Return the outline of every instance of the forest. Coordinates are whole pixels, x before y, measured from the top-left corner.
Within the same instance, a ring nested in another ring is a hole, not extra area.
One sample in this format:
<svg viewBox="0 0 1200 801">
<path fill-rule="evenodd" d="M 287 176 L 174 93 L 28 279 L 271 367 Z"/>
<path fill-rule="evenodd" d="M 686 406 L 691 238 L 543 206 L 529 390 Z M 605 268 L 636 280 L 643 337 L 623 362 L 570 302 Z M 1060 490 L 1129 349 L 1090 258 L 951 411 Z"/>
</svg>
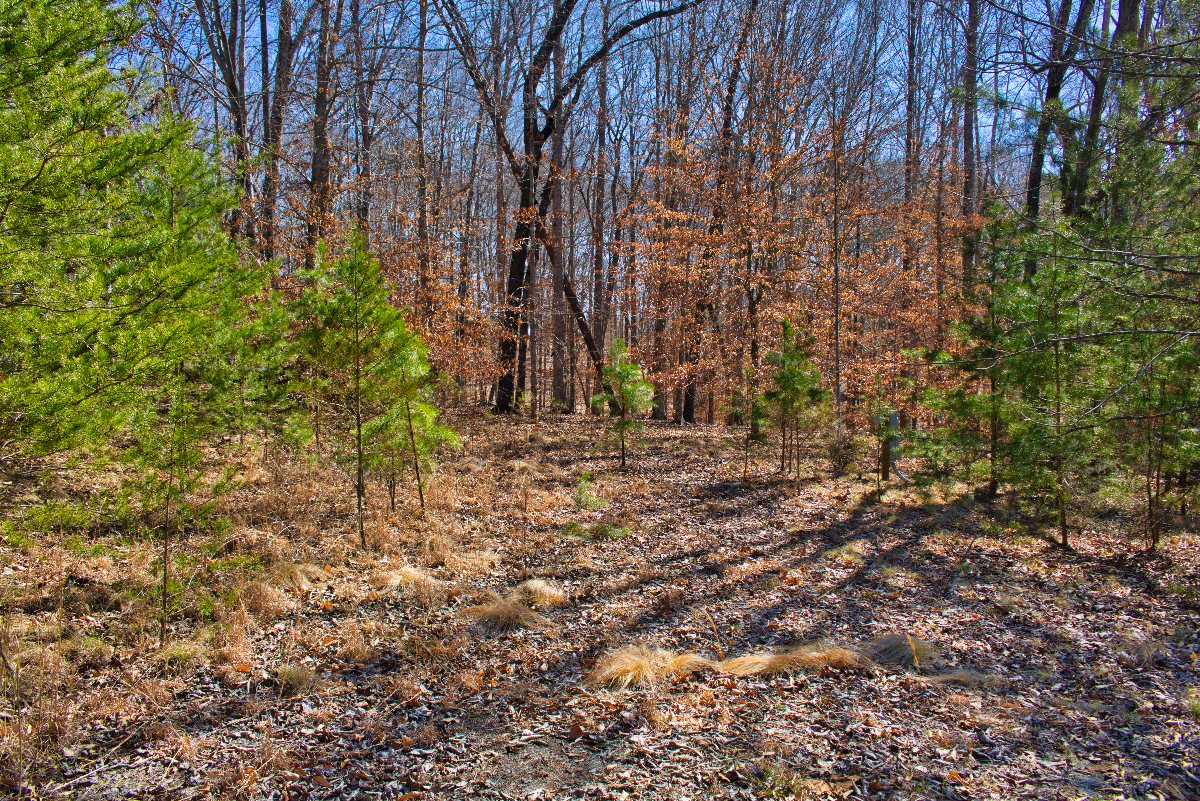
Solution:
<svg viewBox="0 0 1200 801">
<path fill-rule="evenodd" d="M 1200 799 L 1200 4 L 1187 0 L 0 0 L 0 795 L 23 799 Z"/>
</svg>

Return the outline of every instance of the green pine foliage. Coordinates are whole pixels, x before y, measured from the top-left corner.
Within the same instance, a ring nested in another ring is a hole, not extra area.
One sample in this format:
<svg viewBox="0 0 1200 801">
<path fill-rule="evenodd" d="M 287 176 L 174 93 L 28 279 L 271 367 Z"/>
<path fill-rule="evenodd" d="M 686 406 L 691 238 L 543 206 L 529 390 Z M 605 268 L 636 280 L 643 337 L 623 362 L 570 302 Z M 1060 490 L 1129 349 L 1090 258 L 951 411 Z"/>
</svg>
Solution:
<svg viewBox="0 0 1200 801">
<path fill-rule="evenodd" d="M 611 428 L 618 437 L 620 448 L 620 468 L 625 469 L 627 461 L 627 434 L 641 427 L 640 417 L 650 410 L 653 400 L 653 385 L 643 377 L 642 368 L 630 359 L 627 347 L 623 340 L 618 338 L 611 344 L 608 362 L 603 368 L 602 379 L 607 391 L 594 396 L 591 402 L 595 405 L 608 405 L 611 417 Z"/>
<path fill-rule="evenodd" d="M 194 146 L 193 131 L 169 118 L 139 125 L 129 121 L 146 117 L 144 99 L 124 92 L 108 65 L 114 49 L 135 31 L 131 10 L 88 0 L 0 0 L 0 297 L 0 470 L 34 470 L 48 455 L 69 454 L 77 464 L 97 464 L 116 457 L 135 469 L 125 473 L 143 519 L 153 520 L 161 536 L 160 643 L 165 643 L 170 605 L 172 542 L 183 523 L 206 516 L 212 500 L 198 497 L 202 442 L 248 421 L 247 409 L 257 400 L 247 391 L 258 362 L 250 331 L 270 334 L 248 300 L 266 287 L 266 271 L 241 259 L 221 224 L 235 199 L 221 188 L 213 162 Z"/>
<path fill-rule="evenodd" d="M 166 463 L 145 449 L 186 407 L 196 426 L 203 417 L 205 429 L 227 423 L 228 356 L 238 350 L 249 311 L 245 299 L 265 287 L 265 272 L 240 260 L 221 224 L 234 199 L 221 189 L 213 163 L 193 146 L 192 131 L 168 118 L 156 124 L 132 125 L 143 112 L 143 99 L 123 92 L 107 65 L 112 49 L 134 30 L 129 12 L 89 0 L 0 1 L 0 250 L 4 264 L 0 288 L 0 443 L 0 463 L 27 464 L 55 452 L 103 454 L 114 443 L 143 463 Z"/>
<path fill-rule="evenodd" d="M 297 342 L 303 364 L 297 387 L 308 396 L 313 435 L 320 450 L 322 438 L 330 444 L 334 457 L 353 478 L 360 544 L 367 546 L 363 519 L 368 475 L 373 472 L 385 477 L 394 506 L 396 480 L 407 466 L 414 470 L 420 501 L 424 504 L 422 467 L 429 463 L 438 446 L 457 441 L 452 431 L 438 423 L 438 414 L 430 399 L 430 369 L 424 344 L 405 324 L 402 313 L 391 304 L 387 283 L 361 234 L 350 237 L 345 253 L 339 259 L 320 259 L 316 268 L 303 276 L 308 285 L 293 309 L 300 326 Z"/>
<path fill-rule="evenodd" d="M 767 355 L 767 363 L 775 368 L 771 376 L 772 386 L 763 396 L 773 411 L 779 428 L 781 441 L 780 470 L 787 472 L 792 463 L 799 469 L 799 453 L 800 435 L 807 429 L 810 416 L 818 411 L 827 394 L 821 387 L 821 376 L 811 357 L 811 340 L 788 321 L 783 320 L 779 350 Z"/>
<path fill-rule="evenodd" d="M 1059 544 L 1069 547 L 1074 518 L 1114 489 L 1141 509 L 1135 513 L 1149 547 L 1155 548 L 1168 521 L 1195 500 L 1200 477 L 1200 336 L 1196 330 L 1197 272 L 1190 266 L 1199 242 L 1200 220 L 1193 199 L 1200 195 L 1200 155 L 1186 143 L 1200 110 L 1194 91 L 1194 70 L 1185 65 L 1197 55 L 1193 24 L 1180 17 L 1159 31 L 1155 52 L 1131 52 L 1114 61 L 1116 92 L 1104 110 L 1101 140 L 1085 183 L 1091 189 L 1068 209 L 1063 201 L 1066 182 L 1080 177 L 1066 172 L 1048 186 L 1047 212 L 1034 225 L 996 211 L 983 237 L 984 264 L 990 264 L 985 285 L 978 288 L 981 311 L 963 330 L 956 360 L 967 370 L 968 382 L 934 400 L 960 434 L 961 453 L 973 476 L 988 476 L 988 496 L 1008 487 L 1033 521 L 1050 525 Z M 1083 125 L 1064 117 L 1065 155 L 1077 160 L 1083 146 Z"/>
</svg>

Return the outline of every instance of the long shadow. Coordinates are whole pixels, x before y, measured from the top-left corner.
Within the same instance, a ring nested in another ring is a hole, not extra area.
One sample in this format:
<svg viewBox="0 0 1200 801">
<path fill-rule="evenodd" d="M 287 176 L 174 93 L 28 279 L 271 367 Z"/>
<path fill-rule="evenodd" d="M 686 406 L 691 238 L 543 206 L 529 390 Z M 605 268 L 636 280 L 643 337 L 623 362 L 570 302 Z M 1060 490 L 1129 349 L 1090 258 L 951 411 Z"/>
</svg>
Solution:
<svg viewBox="0 0 1200 801">
<path fill-rule="evenodd" d="M 1173 673 L 1153 665 L 1117 678 L 1098 669 L 1096 654 L 1081 650 L 1067 623 L 1045 615 L 1045 608 L 1061 595 L 1069 602 L 1063 614 L 1072 614 L 1079 590 L 1027 566 L 996 539 L 979 536 L 957 551 L 934 545 L 938 529 L 972 523 L 958 501 L 894 511 L 866 497 L 841 515 L 781 531 L 760 526 L 784 508 L 786 488 L 781 482 L 720 481 L 675 485 L 680 494 L 655 500 L 655 507 L 701 527 L 703 520 L 726 521 L 741 517 L 756 521 L 751 534 L 717 526 L 702 538 L 702 545 L 655 535 L 645 539 L 646 549 L 605 561 L 590 575 L 600 586 L 568 613 L 604 612 L 622 600 L 683 584 L 688 590 L 676 603 L 654 605 L 629 620 L 624 632 L 631 637 L 664 637 L 687 616 L 709 615 L 729 649 L 736 652 L 836 632 L 859 639 L 872 635 L 885 615 L 917 623 L 944 615 L 946 606 L 963 608 L 981 617 L 978 627 L 1002 640 L 1003 650 L 987 651 L 979 633 L 961 633 L 968 646 L 950 645 L 949 656 L 1009 679 L 1008 686 L 955 690 L 971 695 L 1018 699 L 1031 705 L 1019 719 L 1024 732 L 974 731 L 976 764 L 982 771 L 989 762 L 1011 767 L 1032 754 L 1042 767 L 1026 767 L 1049 785 L 1039 797 L 1053 797 L 1058 790 L 1091 793 L 1103 791 L 1095 775 L 1069 763 L 1054 769 L 1067 749 L 1100 751 L 1160 785 L 1139 790 L 1143 796 L 1171 785 L 1179 798 L 1200 798 L 1200 780 L 1185 766 L 1196 763 L 1200 750 L 1194 725 L 1174 738 L 1166 723 L 1137 720 L 1142 696 L 1162 690 L 1154 682 L 1168 680 L 1185 687 L 1195 684 L 1194 668 L 1171 656 Z M 471 663 L 471 653 L 441 663 L 427 697 L 411 707 L 389 698 L 380 707 L 391 735 L 421 742 L 422 733 L 432 728 L 431 740 L 458 732 L 480 739 L 508 728 L 500 709 L 518 692 L 496 687 L 487 718 L 466 720 L 446 689 L 452 674 Z M 1156 585 L 1151 562 L 1049 550 L 1037 557 L 1057 560 L 1065 572 L 1114 574 L 1125 591 L 1152 598 Z M 272 699 L 268 687 L 256 693 L 232 691 L 208 711 L 177 721 L 190 736 L 217 736 L 226 717 L 244 715 L 265 703 L 270 715 L 293 720 L 298 702 Z M 504 681 L 525 685 L 548 697 L 561 698 L 574 694 L 577 675 L 562 672 L 543 676 L 535 665 L 517 664 Z M 1075 719 L 1045 702 L 1051 692 L 1083 705 L 1097 695 L 1106 707 L 1095 715 L 1104 731 L 1080 734 Z M 996 586 L 1042 605 L 1006 608 L 965 594 Z M 579 660 L 594 658 L 607 643 L 608 632 L 576 631 L 572 645 Z M 748 603 L 767 585 L 776 584 L 795 571 L 805 581 L 764 607 Z M 358 691 L 405 662 L 380 662 L 343 678 Z M 885 599 L 862 591 L 888 589 L 882 570 L 888 566 L 907 570 L 905 590 Z M 387 775 L 397 757 L 371 751 L 357 763 L 369 774 Z M 934 689 L 903 685 L 899 699 L 921 709 Z M 828 552 L 854 541 L 863 545 L 859 560 L 840 565 Z M 347 749 L 335 739 L 311 743 L 307 751 L 317 758 Z M 851 737 L 834 746 L 840 762 L 852 762 L 862 744 Z M 929 798 L 963 797 L 950 783 L 931 785 Z M 623 718 L 596 747 L 616 742 L 633 724 Z M 742 748 L 753 751 L 766 735 L 754 727 Z M 790 630 L 774 624 L 794 614 L 805 623 Z M 411 779 L 403 789 L 424 792 L 421 780 Z M 736 556 L 714 557 L 715 549 L 735 551 Z M 1020 647 L 1036 638 L 1045 643 L 1037 648 Z M 1115 793 L 1131 789 L 1114 778 Z M 658 469 L 662 476 L 674 468 L 669 461 Z M 633 571 L 632 580 L 615 582 Z"/>
<path fill-rule="evenodd" d="M 770 560 L 802 549 L 804 553 L 763 570 L 740 574 L 736 582 L 718 582 L 713 590 L 690 592 L 686 603 L 646 611 L 626 627 L 631 633 L 649 633 L 702 609 L 727 622 L 739 619 L 736 608 L 732 619 L 719 609 L 752 593 L 754 588 L 797 568 L 811 568 L 821 563 L 827 550 L 855 541 L 864 542 L 872 555 L 833 584 L 821 587 L 821 597 L 839 597 L 840 604 L 823 618 L 844 630 L 863 631 L 878 618 L 879 608 L 850 590 L 871 583 L 883 565 L 905 568 L 922 577 L 930 593 L 905 609 L 909 616 L 939 612 L 933 607 L 965 587 L 998 585 L 1031 598 L 1055 599 L 1063 596 L 1070 614 L 1075 588 L 1027 569 L 1002 547 L 972 540 L 968 550 L 949 560 L 924 545 L 935 529 L 964 515 L 959 502 L 907 509 L 889 523 L 878 518 L 876 505 L 867 497 L 843 519 L 788 536 L 753 550 L 751 559 Z M 1145 775 L 1166 782 L 1182 798 L 1200 797 L 1200 779 L 1183 767 L 1200 753 L 1195 734 L 1174 740 L 1167 724 L 1138 722 L 1136 712 L 1142 700 L 1114 685 L 1110 676 L 1098 674 L 1087 654 L 1078 654 L 1078 638 L 1056 626 L 1054 620 L 1032 608 L 1026 612 L 996 611 L 1016 644 L 1024 637 L 1038 637 L 1043 643 L 1039 653 L 1014 653 L 999 665 L 1014 681 L 1050 687 L 1061 685 L 1108 698 L 1101 717 L 1112 722 L 1106 735 L 1113 743 L 1113 757 L 1124 757 Z M 1027 736 L 1009 739 L 987 758 L 995 762 L 1031 749 L 1044 764 L 1054 765 L 1073 744 L 1082 759 L 1090 741 L 1072 734 L 1073 721 L 1035 710 L 1026 719 Z M 1128 590 L 1152 595 L 1157 584 L 1143 561 L 1050 549 L 1036 557 L 1055 560 L 1064 572 L 1112 575 Z M 741 625 L 740 645 L 807 639 L 827 632 L 813 628 L 788 632 L 771 631 L 769 623 L 809 602 L 811 595 L 801 592 L 750 613 L 749 625 Z M 721 499 L 743 515 L 772 505 L 770 497 L 746 498 L 724 483 L 696 493 L 695 497 Z M 1067 788 L 1092 791 L 1104 784 L 1086 770 L 1067 764 L 1058 778 L 1045 777 Z M 675 580 L 707 579 L 724 573 L 718 566 L 733 567 L 736 560 L 722 560 L 675 573 Z M 704 549 L 693 549 L 663 560 L 662 564 L 678 564 L 704 557 Z M 1135 674 L 1127 680 L 1149 693 L 1156 689 L 1155 679 Z M 1170 742 L 1167 752 L 1158 754 L 1143 743 L 1157 736 Z M 1195 675 L 1187 676 L 1185 686 L 1195 685 Z M 1047 650 L 1055 663 L 1044 664 Z M 962 604 L 978 606 L 977 599 Z"/>
</svg>

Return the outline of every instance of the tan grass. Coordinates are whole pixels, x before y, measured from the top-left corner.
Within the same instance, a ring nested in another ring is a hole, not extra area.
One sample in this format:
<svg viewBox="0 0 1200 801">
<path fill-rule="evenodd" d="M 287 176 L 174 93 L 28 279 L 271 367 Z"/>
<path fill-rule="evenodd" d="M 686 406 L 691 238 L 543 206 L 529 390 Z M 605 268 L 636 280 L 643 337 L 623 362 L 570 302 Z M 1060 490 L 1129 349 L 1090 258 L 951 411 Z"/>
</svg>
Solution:
<svg viewBox="0 0 1200 801">
<path fill-rule="evenodd" d="M 371 583 L 379 589 L 397 591 L 420 606 L 431 607 L 444 602 L 448 591 L 446 584 L 420 568 L 405 566 L 393 571 L 376 573 L 371 578 Z"/>
<path fill-rule="evenodd" d="M 262 581 L 251 581 L 241 589 L 239 596 L 245 610 L 257 620 L 261 622 L 266 622 L 274 619 L 291 610 L 291 603 L 284 593 L 272 586 Z"/>
<path fill-rule="evenodd" d="M 524 604 L 535 609 L 544 609 L 564 606 L 569 603 L 569 597 L 567 593 L 555 584 L 541 579 L 530 579 L 520 583 L 509 593 L 508 600 Z"/>
<path fill-rule="evenodd" d="M 323 571 L 315 565 L 307 564 L 281 563 L 273 571 L 272 580 L 274 584 L 298 594 L 303 594 L 314 589 L 314 582 L 323 578 Z"/>
<path fill-rule="evenodd" d="M 499 634 L 526 628 L 544 628 L 550 626 L 550 621 L 539 613 L 520 603 L 496 597 L 488 602 L 467 608 L 464 613 L 475 620 L 475 624 L 481 631 L 491 634 Z"/>
<path fill-rule="evenodd" d="M 947 672 L 929 677 L 928 681 L 932 683 L 968 688 L 975 688 L 982 687 L 987 688 L 994 687 L 1001 682 L 995 677 L 975 671 L 964 669 L 955 669 Z"/>
<path fill-rule="evenodd" d="M 653 648 L 643 645 L 634 645 L 625 647 L 604 656 L 597 662 L 585 680 L 589 685 L 616 690 L 621 690 L 631 687 L 653 685 L 665 677 L 672 676 L 682 677 L 716 667 L 715 663 L 694 653 L 677 654 L 669 650 Z"/>
<path fill-rule="evenodd" d="M 737 676 L 756 675 L 772 672 L 772 667 L 776 664 L 774 661 L 778 655 L 771 652 L 765 652 L 746 655 L 725 660 L 720 663 L 719 667 L 722 672 Z"/>
<path fill-rule="evenodd" d="M 821 555 L 822 560 L 832 561 L 844 566 L 857 565 L 863 563 L 867 547 L 865 542 L 861 540 L 853 540 L 842 545 L 824 551 Z"/>
<path fill-rule="evenodd" d="M 865 655 L 873 661 L 882 664 L 902 665 L 920 670 L 923 664 L 927 664 L 935 657 L 935 650 L 931 644 L 913 635 L 903 632 L 892 632 L 875 639 L 864 651 Z"/>
<path fill-rule="evenodd" d="M 433 566 L 441 566 L 446 565 L 448 560 L 452 559 L 454 555 L 454 549 L 452 545 L 446 538 L 435 534 L 426 538 L 422 544 L 423 557 Z"/>
<path fill-rule="evenodd" d="M 245 683 L 252 670 L 254 657 L 244 626 L 223 624 L 213 627 L 208 657 L 219 681 L 226 686 L 231 687 Z"/>
<path fill-rule="evenodd" d="M 105 666 L 111 662 L 115 654 L 113 646 L 99 638 L 77 634 L 69 639 L 62 641 L 59 645 L 60 652 L 70 662 L 80 668 L 92 668 Z"/>
<path fill-rule="evenodd" d="M 275 670 L 275 675 L 279 685 L 281 694 L 286 697 L 295 697 L 306 694 L 316 685 L 316 675 L 311 667 L 301 662 L 292 662 L 278 666 Z"/>
<path fill-rule="evenodd" d="M 371 646 L 361 629 L 352 628 L 341 637 L 337 653 L 338 658 L 345 662 L 359 664 L 366 663 L 378 655 L 378 651 Z"/>
<path fill-rule="evenodd" d="M 489 570 L 501 561 L 501 556 L 493 551 L 484 550 L 459 553 L 450 553 L 444 562 L 449 569 L 468 572 L 477 572 Z"/>
<path fill-rule="evenodd" d="M 824 639 L 820 639 L 781 651 L 751 654 L 726 660 L 719 665 L 720 671 L 736 675 L 771 675 L 791 673 L 800 670 L 814 671 L 831 670 L 839 671 L 864 667 L 868 662 L 857 652 Z"/>
<path fill-rule="evenodd" d="M 687 652 L 675 655 L 670 659 L 662 673 L 683 677 L 689 676 L 702 671 L 716 668 L 718 663 L 694 653 Z"/>
<path fill-rule="evenodd" d="M 168 673 L 176 673 L 183 672 L 208 663 L 210 656 L 210 648 L 208 644 L 194 639 L 184 639 L 168 643 L 153 655 L 153 661 L 158 664 Z"/>
<path fill-rule="evenodd" d="M 632 686 L 655 684 L 673 656 L 669 651 L 651 648 L 643 645 L 635 645 L 622 648 L 603 657 L 595 665 L 585 681 L 589 684 L 615 690 L 622 690 Z"/>
</svg>

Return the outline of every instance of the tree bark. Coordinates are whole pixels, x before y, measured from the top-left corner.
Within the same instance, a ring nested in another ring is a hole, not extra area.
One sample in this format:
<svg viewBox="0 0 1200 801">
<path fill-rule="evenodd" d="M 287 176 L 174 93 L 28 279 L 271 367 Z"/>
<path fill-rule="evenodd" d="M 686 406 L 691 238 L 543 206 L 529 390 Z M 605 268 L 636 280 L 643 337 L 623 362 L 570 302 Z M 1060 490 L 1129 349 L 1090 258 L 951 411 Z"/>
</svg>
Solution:
<svg viewBox="0 0 1200 801">
<path fill-rule="evenodd" d="M 331 95 L 337 33 L 340 26 L 342 11 L 342 0 L 337 0 L 336 8 L 331 7 L 332 0 L 319 0 L 319 14 L 320 22 L 315 70 L 315 90 L 310 184 L 310 204 L 306 229 L 305 254 L 305 268 L 310 269 L 314 266 L 318 244 L 325 234 L 331 196 L 331 157 L 328 127 L 333 104 Z"/>
</svg>

